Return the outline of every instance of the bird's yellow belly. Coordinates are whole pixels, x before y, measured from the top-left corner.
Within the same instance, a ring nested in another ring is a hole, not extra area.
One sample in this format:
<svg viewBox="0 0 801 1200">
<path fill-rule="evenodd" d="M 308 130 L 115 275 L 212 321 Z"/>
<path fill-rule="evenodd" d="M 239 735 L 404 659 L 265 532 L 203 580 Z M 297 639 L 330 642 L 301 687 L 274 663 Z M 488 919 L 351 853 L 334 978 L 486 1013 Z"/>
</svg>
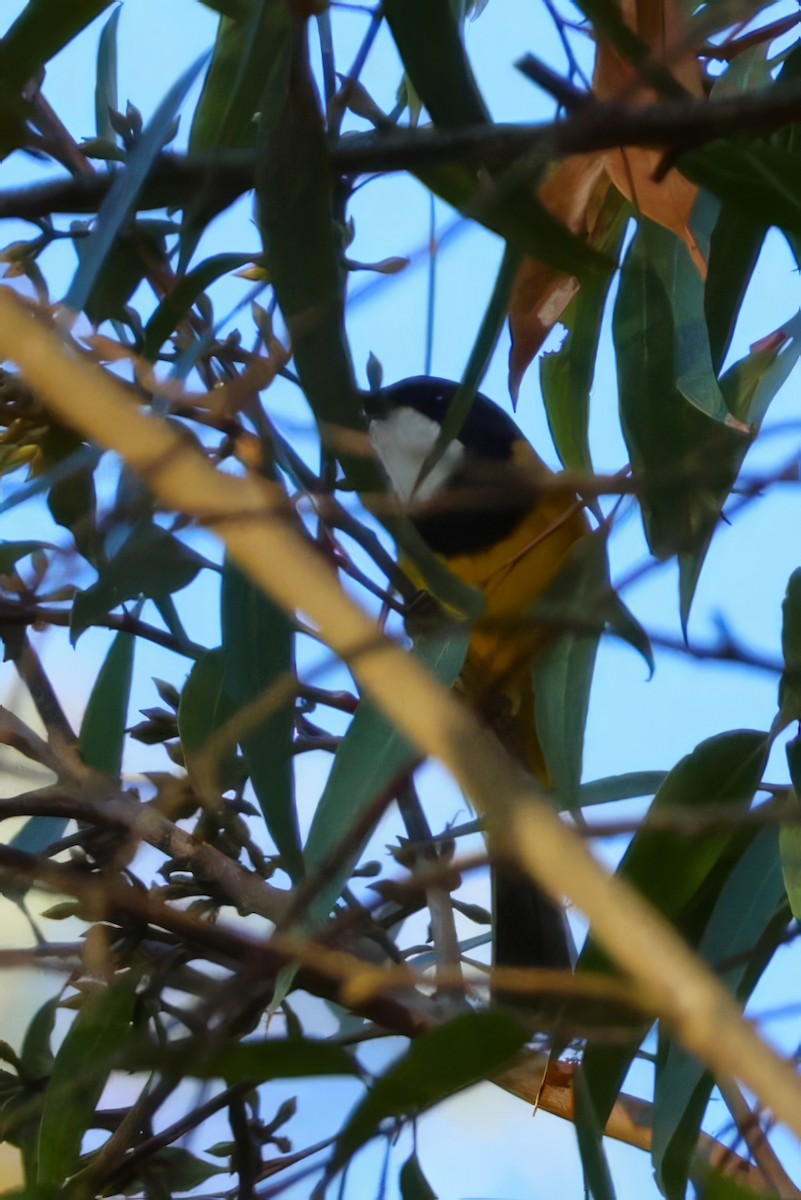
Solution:
<svg viewBox="0 0 801 1200">
<path fill-rule="evenodd" d="M 553 630 L 538 624 L 531 614 L 536 602 L 557 576 L 572 545 L 587 532 L 586 520 L 581 511 L 565 511 L 562 505 L 541 503 L 508 537 L 490 549 L 475 555 L 463 555 L 444 559 L 450 570 L 461 579 L 479 589 L 485 597 L 485 613 L 476 621 L 470 642 L 464 674 L 465 688 L 478 694 L 501 689 L 516 709 L 519 699 L 519 684 L 540 647 L 547 641 Z"/>
</svg>

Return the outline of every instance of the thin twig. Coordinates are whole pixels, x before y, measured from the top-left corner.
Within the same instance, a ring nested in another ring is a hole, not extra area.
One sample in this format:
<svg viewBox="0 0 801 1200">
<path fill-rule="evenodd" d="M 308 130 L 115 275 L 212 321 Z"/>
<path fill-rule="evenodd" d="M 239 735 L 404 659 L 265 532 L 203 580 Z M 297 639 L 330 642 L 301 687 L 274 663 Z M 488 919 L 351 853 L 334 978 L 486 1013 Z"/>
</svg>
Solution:
<svg viewBox="0 0 801 1200">
<path fill-rule="evenodd" d="M 750 1107 L 738 1086 L 732 1080 L 720 1079 L 718 1083 L 718 1087 L 733 1120 L 767 1185 L 784 1200 L 797 1200 L 801 1196 L 801 1192 L 787 1173 L 762 1129 L 757 1115 Z"/>
<path fill-rule="evenodd" d="M 196 659 L 206 652 L 206 647 L 190 641 L 180 641 L 171 634 L 123 612 L 119 614 L 112 613 L 92 619 L 91 626 L 121 632 L 127 632 L 188 658 Z M 48 625 L 69 628 L 71 619 L 70 611 L 24 602 L 10 601 L 2 599 L 0 603 L 0 624 L 38 626 Z"/>
<path fill-rule="evenodd" d="M 556 29 L 557 35 L 562 45 L 567 60 L 571 78 L 576 77 L 580 79 L 588 91 L 591 90 L 591 83 L 578 61 L 565 31 L 568 23 L 557 10 L 552 0 L 543 0 L 544 5 Z"/>
<path fill-rule="evenodd" d="M 463 985 L 460 961 L 460 950 L 449 889 L 441 884 L 433 883 L 426 888 L 426 899 L 431 920 L 431 930 L 436 966 L 436 981 L 438 992 L 445 976 L 456 975 Z M 438 851 L 431 839 L 431 830 L 414 784 L 413 778 L 409 775 L 398 790 L 398 806 L 409 838 L 418 844 L 427 843 L 429 848 L 420 852 L 420 857 L 436 859 Z M 457 981 L 456 990 L 461 990 Z"/>
<path fill-rule="evenodd" d="M 204 1104 L 192 1110 L 159 1133 L 140 1142 L 125 1157 L 115 1164 L 110 1162 L 106 1168 L 100 1172 L 96 1182 L 104 1184 L 112 1180 L 118 1182 L 129 1177 L 134 1170 L 159 1150 L 172 1144 L 199 1126 L 227 1105 L 233 1097 L 245 1094 L 251 1087 L 247 1084 L 236 1084 L 223 1090 Z"/>
<path fill-rule="evenodd" d="M 24 631 L 16 628 L 11 636 L 5 638 L 8 656 L 12 659 L 20 677 L 29 692 L 50 740 L 57 746 L 72 746 L 76 744 L 77 738 L 37 654 Z"/>
<path fill-rule="evenodd" d="M 700 57 L 728 62 L 749 49 L 773 40 L 792 30 L 798 24 L 801 17 L 796 13 L 779 19 L 767 25 L 760 27 L 748 34 L 721 44 L 708 43 L 701 47 L 698 53 Z"/>
<path fill-rule="evenodd" d="M 515 63 L 517 69 L 530 80 L 553 96 L 567 112 L 576 112 L 593 103 L 591 93 L 580 89 L 529 52 Z"/>
</svg>

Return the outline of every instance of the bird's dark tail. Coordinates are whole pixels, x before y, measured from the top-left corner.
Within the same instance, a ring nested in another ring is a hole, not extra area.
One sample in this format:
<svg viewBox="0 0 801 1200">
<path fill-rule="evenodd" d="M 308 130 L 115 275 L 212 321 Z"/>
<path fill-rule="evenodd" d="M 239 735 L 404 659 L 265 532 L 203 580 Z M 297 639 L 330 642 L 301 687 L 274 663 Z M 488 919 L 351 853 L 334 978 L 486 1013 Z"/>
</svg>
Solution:
<svg viewBox="0 0 801 1200">
<path fill-rule="evenodd" d="M 572 939 L 564 910 L 561 905 L 556 905 L 536 884 L 513 868 L 499 865 L 493 871 L 494 965 L 501 967 L 540 967 L 569 970 L 573 967 L 574 953 Z"/>
</svg>

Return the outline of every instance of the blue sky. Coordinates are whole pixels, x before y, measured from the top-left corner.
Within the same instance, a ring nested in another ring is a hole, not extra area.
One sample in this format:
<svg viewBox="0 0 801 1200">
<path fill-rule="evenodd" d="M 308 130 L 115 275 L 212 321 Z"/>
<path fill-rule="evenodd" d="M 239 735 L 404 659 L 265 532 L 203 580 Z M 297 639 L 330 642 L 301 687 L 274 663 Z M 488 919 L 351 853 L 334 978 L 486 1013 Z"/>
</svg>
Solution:
<svg viewBox="0 0 801 1200">
<path fill-rule="evenodd" d="M 609 640 L 600 652 L 587 732 L 585 778 L 627 771 L 668 767 L 706 735 L 740 727 L 767 728 L 775 712 L 776 679 L 737 666 L 696 665 L 682 656 L 660 653 L 653 680 L 634 651 Z M 541 1113 L 534 1123 L 526 1106 L 486 1084 L 448 1102 L 420 1124 L 420 1153 L 432 1183 L 445 1200 L 500 1200 L 581 1195 L 580 1172 L 571 1127 Z M 801 558 L 801 496 L 797 487 L 775 488 L 716 536 L 694 604 L 691 638 L 714 642 L 722 623 L 747 646 L 778 656 L 781 602 L 788 577 Z M 215 15 L 194 0 L 125 0 L 120 25 L 120 101 L 131 100 L 148 117 L 180 72 L 214 41 Z M 547 117 L 549 108 L 512 64 L 528 48 L 559 67 L 563 64 L 553 27 L 540 8 L 520 0 L 493 0 L 466 35 L 477 78 L 498 120 Z M 501 249 L 498 239 L 477 228 L 462 227 L 438 255 L 433 372 L 457 379 L 462 372 L 493 283 Z M 349 309 L 349 333 L 360 380 L 370 351 L 381 360 L 387 382 L 423 370 L 427 309 L 427 264 L 424 257 L 405 272 L 379 284 Z M 429 199 L 422 186 L 408 177 L 390 177 L 363 188 L 351 207 L 357 229 L 351 257 L 370 262 L 416 251 L 429 241 Z M 737 328 L 733 358 L 799 309 L 798 274 L 782 238 L 769 236 Z M 93 60 L 102 18 L 49 66 L 44 92 L 76 137 L 94 135 Z M 627 459 L 617 417 L 614 361 L 607 321 L 593 393 L 591 440 L 597 468 L 616 471 Z M 40 639 L 70 715 L 78 721 L 105 638 L 90 631 L 73 652 L 59 633 Z M 679 635 L 676 572 L 672 565 L 655 568 L 625 595 L 646 629 Z M 349 1096 L 327 1083 L 300 1086 L 301 1112 L 289 1128 L 298 1145 L 337 1124 Z M 199 259 L 223 249 L 258 249 L 249 198 L 217 221 L 197 253 Z M 156 701 L 150 677 L 157 674 L 181 684 L 187 665 L 151 646 L 138 651 L 133 710 Z M 380 105 L 391 108 L 399 78 L 398 59 L 384 30 L 369 60 L 362 80 Z M 544 458 L 556 465 L 540 400 L 536 364 L 525 379 L 517 419 Z M 656 1195 L 647 1157 L 626 1147 L 609 1147 L 622 1198 Z M 288 385 L 270 390 L 266 404 L 287 434 L 312 449 L 311 418 Z M 613 579 L 621 579 L 648 556 L 638 517 L 632 511 L 612 539 Z M 205 579 L 179 598 L 192 636 L 215 643 L 215 599 Z M 796 948 L 785 952 L 756 996 L 755 1013 L 791 999 L 790 977 L 799 967 Z M 334 15 L 339 69 L 347 70 L 365 27 L 365 14 L 338 10 Z M 347 1198 L 374 1194 L 381 1167 L 381 1147 L 364 1153 L 348 1179 Z M 299 761 L 299 793 L 307 821 L 328 761 L 320 754 Z M 763 471 L 792 453 L 794 433 L 765 437 L 749 458 L 748 469 Z M 0 537 L 14 538 L 46 526 L 41 513 L 26 505 L 0 518 Z M 771 409 L 766 429 L 796 421 L 797 371 Z M 482 390 L 507 405 L 505 337 L 486 376 Z M 464 804 L 434 767 L 426 775 L 444 821 Z M 52 172 L 16 155 L 3 165 L 3 186 L 13 186 Z M 71 247 L 61 242 L 52 252 L 47 276 L 65 291 L 75 264 Z M 228 280 L 214 292 L 217 313 L 233 308 L 250 285 Z M 133 773 L 165 764 L 159 753 L 135 745 L 125 766 Z M 800 1039 L 794 1016 L 768 1027 L 788 1050 Z M 775 780 L 785 779 L 784 756 L 777 752 L 768 774 Z M 437 201 L 438 230 L 449 228 L 454 215 Z M 7 0 L 2 17 L 10 22 L 24 3 Z M 265 1111 L 287 1091 L 276 1084 L 265 1099 Z M 400 1048 L 399 1043 L 370 1050 L 378 1060 Z M 600 850 L 613 861 L 623 846 L 619 841 Z M 387 823 L 375 840 L 379 849 L 395 829 Z M 22 227 L 4 232 L 3 243 L 22 235 Z M 309 1014 L 324 1022 L 321 1006 L 311 1004 Z M 354 292 L 376 276 L 356 277 Z M 294 1194 L 307 1196 L 307 1183 Z"/>
</svg>

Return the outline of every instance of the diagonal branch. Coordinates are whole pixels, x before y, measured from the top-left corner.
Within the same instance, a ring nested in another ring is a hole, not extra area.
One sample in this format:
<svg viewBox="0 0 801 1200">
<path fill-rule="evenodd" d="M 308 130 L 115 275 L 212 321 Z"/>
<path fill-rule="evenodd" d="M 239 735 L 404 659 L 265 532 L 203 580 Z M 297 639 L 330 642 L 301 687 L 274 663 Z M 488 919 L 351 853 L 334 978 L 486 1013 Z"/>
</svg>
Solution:
<svg viewBox="0 0 801 1200">
<path fill-rule="evenodd" d="M 423 753 L 444 763 L 460 785 L 484 812 L 496 844 L 556 899 L 566 894 L 590 920 L 595 937 L 630 980 L 638 1002 L 660 1014 L 675 1036 L 717 1076 L 737 1078 L 801 1137 L 801 1084 L 791 1063 L 781 1057 L 743 1017 L 735 1000 L 667 923 L 630 885 L 610 875 L 552 809 L 540 787 L 516 765 L 491 733 L 413 658 L 382 635 L 373 619 L 349 598 L 304 532 L 281 491 L 262 478 L 223 475 L 175 428 L 142 413 L 131 405 L 124 388 L 102 370 L 84 362 L 7 289 L 0 290 L 0 354 L 13 360 L 53 413 L 87 437 L 121 454 L 166 506 L 179 509 L 221 535 L 233 559 L 265 593 L 291 613 L 302 610 L 331 648 L 347 663 L 389 720 Z"/>
</svg>

